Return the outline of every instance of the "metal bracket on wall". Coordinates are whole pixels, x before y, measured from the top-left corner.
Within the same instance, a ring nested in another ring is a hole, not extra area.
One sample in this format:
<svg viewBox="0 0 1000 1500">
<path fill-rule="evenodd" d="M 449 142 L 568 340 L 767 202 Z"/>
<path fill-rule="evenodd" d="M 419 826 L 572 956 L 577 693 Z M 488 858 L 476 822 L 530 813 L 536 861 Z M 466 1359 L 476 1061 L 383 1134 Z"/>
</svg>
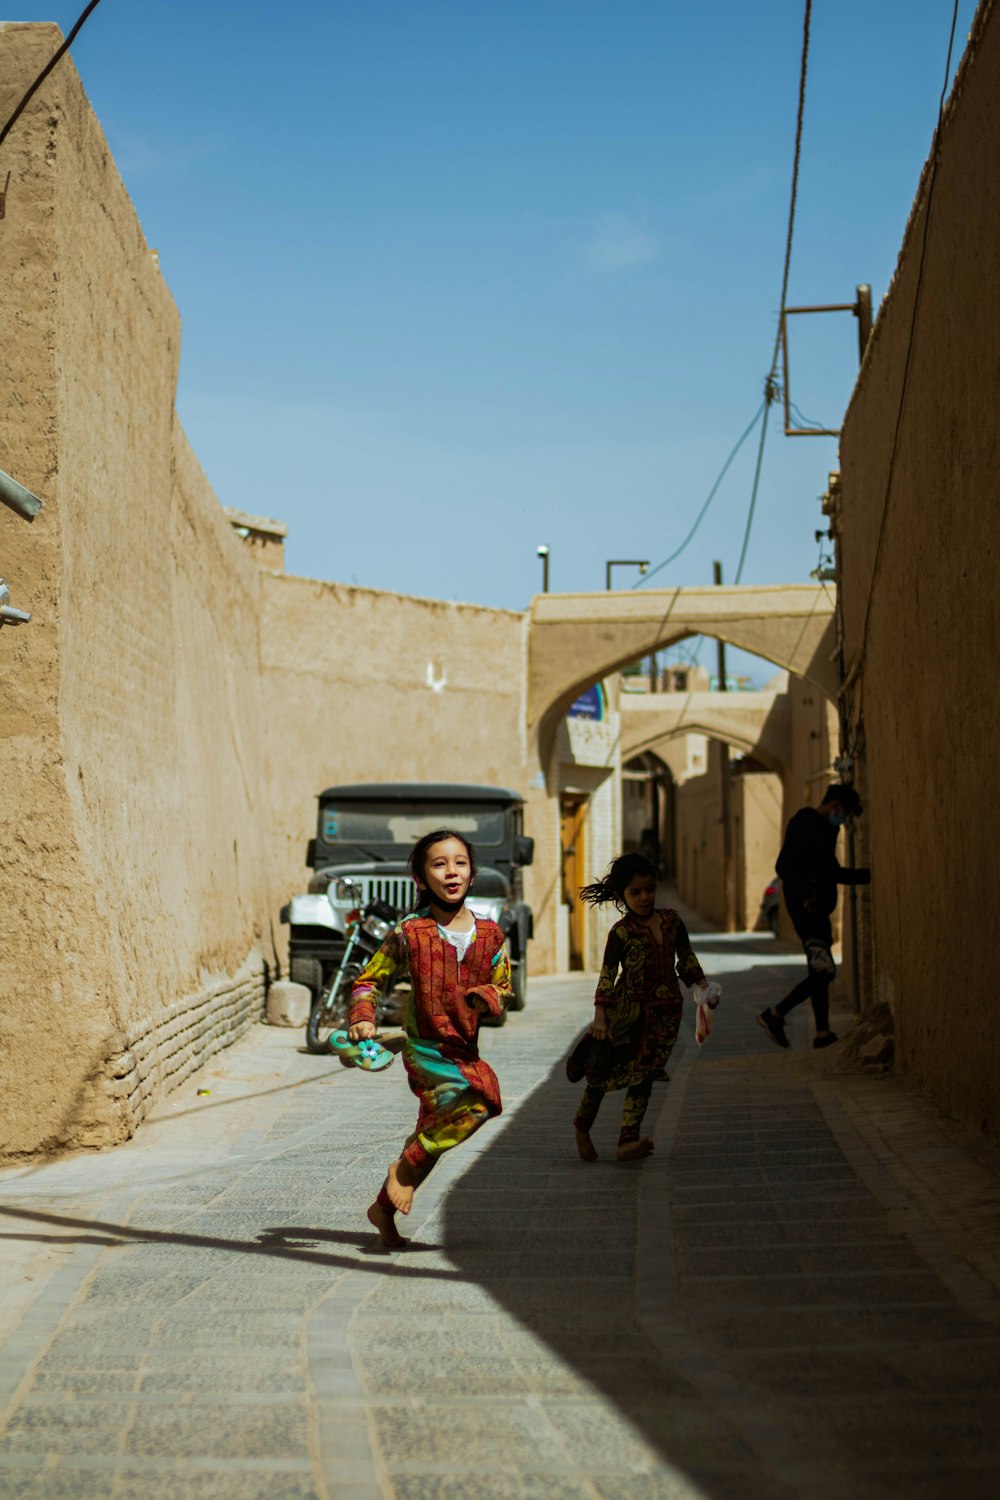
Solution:
<svg viewBox="0 0 1000 1500">
<path fill-rule="evenodd" d="M 840 436 L 840 429 L 828 429 L 816 427 L 792 425 L 791 408 L 787 318 L 792 315 L 824 313 L 850 312 L 858 319 L 859 363 L 862 361 L 872 329 L 871 288 L 866 283 L 856 286 L 857 300 L 851 304 L 837 304 L 782 308 L 780 322 L 780 336 L 783 365 L 783 385 L 784 431 L 786 436 Z"/>
</svg>

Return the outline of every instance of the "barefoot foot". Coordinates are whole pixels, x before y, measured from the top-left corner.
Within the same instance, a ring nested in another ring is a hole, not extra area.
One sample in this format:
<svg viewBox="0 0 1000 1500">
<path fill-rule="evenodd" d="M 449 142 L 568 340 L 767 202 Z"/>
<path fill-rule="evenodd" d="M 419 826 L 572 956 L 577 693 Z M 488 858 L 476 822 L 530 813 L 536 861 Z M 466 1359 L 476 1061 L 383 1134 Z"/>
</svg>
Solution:
<svg viewBox="0 0 1000 1500">
<path fill-rule="evenodd" d="M 578 1153 L 585 1162 L 592 1162 L 598 1160 L 598 1154 L 589 1133 L 574 1125 L 574 1131 Z"/>
<path fill-rule="evenodd" d="M 412 1205 L 414 1194 L 414 1186 L 401 1181 L 399 1173 L 401 1163 L 397 1160 L 388 1167 L 386 1189 L 389 1198 L 395 1209 L 405 1214 L 409 1213 Z"/>
<path fill-rule="evenodd" d="M 401 1249 L 406 1247 L 408 1241 L 399 1234 L 396 1228 L 393 1216 L 384 1210 L 376 1200 L 367 1211 L 367 1218 L 379 1234 L 383 1246 L 390 1249 Z"/>
<path fill-rule="evenodd" d="M 617 1158 L 621 1161 L 627 1161 L 645 1158 L 653 1152 L 655 1143 L 649 1138 L 642 1138 L 636 1141 L 627 1142 L 619 1146 L 617 1150 Z"/>
</svg>

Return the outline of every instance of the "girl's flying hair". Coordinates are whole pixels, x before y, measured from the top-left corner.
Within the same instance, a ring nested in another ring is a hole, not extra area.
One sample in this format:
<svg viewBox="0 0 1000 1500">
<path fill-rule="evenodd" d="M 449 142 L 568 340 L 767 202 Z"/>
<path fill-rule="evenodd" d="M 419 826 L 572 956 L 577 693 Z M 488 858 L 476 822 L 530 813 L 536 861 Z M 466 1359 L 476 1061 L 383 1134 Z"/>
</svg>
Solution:
<svg viewBox="0 0 1000 1500">
<path fill-rule="evenodd" d="M 464 835 L 452 829 L 444 828 L 427 833 L 418 840 L 411 853 L 408 862 L 411 873 L 416 883 L 423 888 L 425 884 L 425 870 L 428 853 L 432 846 L 448 839 L 454 839 L 463 844 L 469 857 L 471 874 L 473 878 L 477 872 L 475 856 L 472 846 Z"/>
<path fill-rule="evenodd" d="M 603 878 L 580 889 L 579 894 L 583 901 L 596 905 L 613 902 L 619 911 L 625 912 L 624 890 L 636 876 L 649 876 L 656 880 L 657 872 L 651 861 L 641 853 L 626 853 L 613 860 Z"/>
</svg>

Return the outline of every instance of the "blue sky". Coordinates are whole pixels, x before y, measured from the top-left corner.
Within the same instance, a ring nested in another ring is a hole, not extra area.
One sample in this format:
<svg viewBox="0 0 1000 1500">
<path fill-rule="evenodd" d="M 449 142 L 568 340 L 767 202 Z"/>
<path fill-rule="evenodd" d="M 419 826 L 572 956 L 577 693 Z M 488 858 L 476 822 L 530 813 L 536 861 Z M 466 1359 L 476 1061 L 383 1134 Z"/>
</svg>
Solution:
<svg viewBox="0 0 1000 1500">
<path fill-rule="evenodd" d="M 289 571 L 382 588 L 521 609 L 541 582 L 536 545 L 549 544 L 553 590 L 602 588 L 607 557 L 665 558 L 686 534 L 726 455 L 758 405 L 776 328 L 793 146 L 803 8 L 800 0 L 698 6 L 665 0 L 343 0 L 280 6 L 249 0 L 103 0 L 74 46 L 75 61 L 184 321 L 179 413 L 221 503 L 287 521 Z M 952 0 L 815 0 L 790 303 L 852 302 L 857 282 L 871 282 L 876 305 L 886 290 L 936 119 Z M 837 459 L 832 439 L 785 439 L 773 414 L 745 583 L 805 581 L 817 560 L 818 498 Z M 800 321 L 793 346 L 793 397 L 806 415 L 837 427 L 858 365 L 855 320 L 847 316 Z M 752 439 L 741 452 L 694 542 L 658 583 L 709 583 L 714 557 L 732 579 L 739 554 L 755 456 Z M 71 25 L 83 3 L 22 4 L 8 16 Z M 961 0 L 955 59 L 957 65 L 976 6 Z"/>
</svg>

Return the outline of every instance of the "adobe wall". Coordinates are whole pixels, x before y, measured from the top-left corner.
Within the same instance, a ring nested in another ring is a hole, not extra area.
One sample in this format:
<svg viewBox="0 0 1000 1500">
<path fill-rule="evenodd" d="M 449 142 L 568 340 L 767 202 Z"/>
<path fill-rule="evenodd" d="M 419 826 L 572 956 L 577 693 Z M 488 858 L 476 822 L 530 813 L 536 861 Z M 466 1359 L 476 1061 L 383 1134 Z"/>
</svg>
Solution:
<svg viewBox="0 0 1000 1500">
<path fill-rule="evenodd" d="M 0 517 L 0 560 L 32 622 L 1 634 L 4 850 L 0 873 L 4 942 L 0 950 L 0 1023 L 4 1073 L 0 1102 L 0 1150 L 10 1154 L 63 1145 L 103 1145 L 130 1135 L 154 1091 L 184 1075 L 260 1013 L 270 900 L 261 808 L 264 779 L 257 649 L 258 573 L 231 533 L 172 413 L 180 333 L 177 315 L 69 59 L 52 74 L 8 142 L 12 177 L 0 246 L 6 295 L 1 305 L 3 466 L 46 499 L 46 508 L 30 527 L 5 510 Z M 0 99 L 15 99 L 59 44 L 56 27 L 6 26 L 0 51 Z"/>
<path fill-rule="evenodd" d="M 712 739 L 708 745 L 708 766 L 706 774 L 688 779 L 676 791 L 677 843 L 677 888 L 681 900 L 721 927 L 725 920 L 725 901 L 721 807 L 721 745 Z M 773 876 L 774 862 L 781 840 L 782 787 L 780 778 L 771 773 L 750 773 L 731 777 L 731 809 L 734 847 L 737 929 L 753 928 L 764 888 Z"/>
<path fill-rule="evenodd" d="M 271 857 L 274 894 L 279 905 L 305 886 L 305 843 L 315 832 L 317 794 L 328 785 L 356 781 L 465 781 L 527 789 L 524 689 L 525 616 L 514 612 L 423 599 L 265 571 L 260 616 L 262 685 L 266 709 L 266 767 L 274 832 Z"/>
<path fill-rule="evenodd" d="M 1000 702 L 993 676 L 1000 653 L 1000 612 L 997 605 L 996 491 L 1000 460 L 997 402 L 1000 391 L 1000 119 L 1000 20 L 992 3 L 981 5 L 944 122 L 929 226 L 925 223 L 928 178 L 925 170 L 889 293 L 880 312 L 845 423 L 841 445 L 840 566 L 852 740 L 856 741 L 873 875 L 875 997 L 892 1005 L 897 1031 L 897 1067 L 953 1116 L 1000 1138 L 1000 1033 L 997 1028 L 993 915 L 1000 905 L 1000 804 L 996 792 L 996 748 L 1000 740 Z M 912 348 L 891 490 L 888 478 L 911 332 Z"/>
</svg>

